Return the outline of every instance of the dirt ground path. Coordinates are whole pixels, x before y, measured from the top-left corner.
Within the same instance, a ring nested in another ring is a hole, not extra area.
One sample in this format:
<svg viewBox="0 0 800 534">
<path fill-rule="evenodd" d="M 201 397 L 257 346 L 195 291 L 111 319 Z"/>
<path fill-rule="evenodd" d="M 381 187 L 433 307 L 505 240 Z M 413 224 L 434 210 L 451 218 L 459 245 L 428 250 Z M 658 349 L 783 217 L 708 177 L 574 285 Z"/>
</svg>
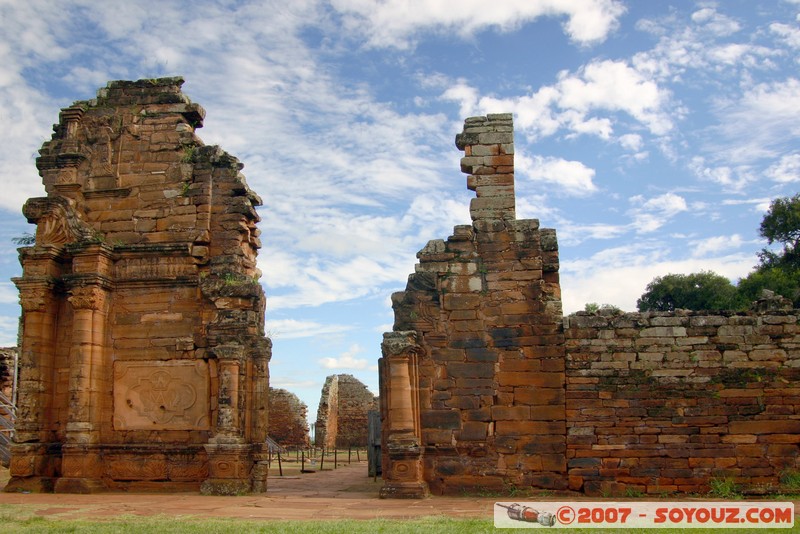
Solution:
<svg viewBox="0 0 800 534">
<path fill-rule="evenodd" d="M 63 519 L 110 518 L 122 515 L 145 516 L 160 515 L 252 519 L 318 520 L 347 518 L 358 519 L 387 518 L 399 519 L 431 516 L 472 517 L 491 518 L 495 497 L 436 497 L 420 500 L 378 499 L 378 493 L 383 481 L 367 477 L 367 462 L 355 462 L 334 470 L 305 474 L 298 476 L 270 477 L 266 494 L 231 497 L 205 496 L 195 493 L 158 494 L 134 493 L 109 493 L 86 495 L 62 494 L 30 494 L 0 493 L 0 503 L 30 506 L 37 515 Z M 0 473 L 0 484 L 4 485 L 8 474 Z"/>
</svg>

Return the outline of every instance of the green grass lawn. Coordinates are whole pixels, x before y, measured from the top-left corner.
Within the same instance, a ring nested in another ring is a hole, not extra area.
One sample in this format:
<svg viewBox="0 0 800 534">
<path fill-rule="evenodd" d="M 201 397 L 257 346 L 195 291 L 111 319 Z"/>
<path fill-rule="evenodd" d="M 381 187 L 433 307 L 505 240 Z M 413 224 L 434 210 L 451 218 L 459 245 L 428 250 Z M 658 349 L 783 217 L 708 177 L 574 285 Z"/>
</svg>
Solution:
<svg viewBox="0 0 800 534">
<path fill-rule="evenodd" d="M 5 505 L 0 512 L 0 532 L 44 533 L 83 532 L 125 534 L 155 533 L 180 534 L 187 533 L 222 534 L 226 533 L 239 534 L 255 532 L 273 533 L 322 534 L 422 533 L 427 534 L 450 533 L 466 534 L 475 533 L 520 531 L 520 529 L 495 529 L 492 519 L 460 519 L 437 517 L 409 520 L 384 520 L 278 521 L 265 521 L 225 519 L 205 519 L 185 517 L 161 516 L 153 517 L 123 516 L 106 521 L 96 520 L 68 520 L 39 517 L 25 506 Z M 626 529 L 625 532 L 646 532 L 653 534 L 687 532 L 681 529 Z M 754 532 L 742 529 L 690 529 L 694 533 Z M 572 529 L 567 532 L 597 533 L 618 531 L 605 529 Z M 799 532 L 800 527 L 796 526 L 791 529 L 759 529 L 755 532 Z M 549 530 L 545 527 L 535 526 L 538 531 Z"/>
</svg>

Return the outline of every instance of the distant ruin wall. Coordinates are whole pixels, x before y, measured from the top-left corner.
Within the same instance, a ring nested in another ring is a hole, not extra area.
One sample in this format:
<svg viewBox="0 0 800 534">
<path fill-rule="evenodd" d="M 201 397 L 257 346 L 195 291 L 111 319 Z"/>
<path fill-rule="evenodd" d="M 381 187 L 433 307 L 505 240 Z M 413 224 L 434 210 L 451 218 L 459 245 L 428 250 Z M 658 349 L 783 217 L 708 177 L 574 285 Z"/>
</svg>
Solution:
<svg viewBox="0 0 800 534">
<path fill-rule="evenodd" d="M 338 425 L 338 375 L 331 375 L 327 377 L 322 389 L 315 427 L 315 446 L 323 448 L 335 448 Z"/>
<path fill-rule="evenodd" d="M 295 394 L 280 388 L 270 388 L 269 411 L 270 416 L 269 423 L 269 436 L 283 447 L 292 448 L 305 448 L 309 446 L 309 429 L 307 419 L 307 406 Z"/>
<path fill-rule="evenodd" d="M 422 497 L 428 493 L 520 489 L 577 490 L 593 496 L 707 491 L 712 478 L 730 478 L 745 491 L 756 492 L 777 488 L 783 471 L 800 469 L 800 311 L 785 308 L 786 301 L 758 302 L 759 313 L 585 314 L 562 317 L 555 231 L 539 228 L 538 221 L 514 219 L 513 132 L 510 114 L 468 118 L 455 143 L 466 153 L 461 163 L 469 188 L 477 192 L 470 206 L 472 225 L 456 226 L 448 240 L 431 240 L 418 254 L 419 261 L 403 292 L 393 294 L 394 331 L 385 334 L 379 363 L 384 487 L 381 497 Z"/>
<path fill-rule="evenodd" d="M 0 391 L 7 399 L 12 400 L 15 368 L 16 357 L 18 348 L 14 347 L 4 347 L 0 349 Z"/>
<path fill-rule="evenodd" d="M 350 374 L 339 375 L 338 398 L 338 425 L 336 439 L 336 447 L 340 448 L 357 447 L 366 447 L 368 440 L 368 412 L 377 407 L 377 400 L 374 394 L 370 392 L 368 387 Z"/>
<path fill-rule="evenodd" d="M 315 442 L 318 447 L 332 448 L 365 447 L 368 441 L 368 411 L 377 408 L 377 399 L 364 384 L 350 374 L 341 374 L 328 376 L 322 391 L 315 431 Z"/>
</svg>

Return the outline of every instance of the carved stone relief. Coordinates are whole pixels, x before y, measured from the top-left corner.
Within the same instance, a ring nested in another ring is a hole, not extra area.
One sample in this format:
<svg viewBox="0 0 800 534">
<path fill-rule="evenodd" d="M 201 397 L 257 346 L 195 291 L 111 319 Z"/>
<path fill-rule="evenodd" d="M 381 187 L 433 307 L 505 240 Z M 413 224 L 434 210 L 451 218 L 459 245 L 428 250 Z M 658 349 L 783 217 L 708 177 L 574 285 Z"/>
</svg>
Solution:
<svg viewBox="0 0 800 534">
<path fill-rule="evenodd" d="M 206 430 L 210 428 L 209 398 L 209 374 L 208 365 L 205 361 L 176 360 L 172 361 L 117 361 L 114 365 L 114 430 Z"/>
</svg>

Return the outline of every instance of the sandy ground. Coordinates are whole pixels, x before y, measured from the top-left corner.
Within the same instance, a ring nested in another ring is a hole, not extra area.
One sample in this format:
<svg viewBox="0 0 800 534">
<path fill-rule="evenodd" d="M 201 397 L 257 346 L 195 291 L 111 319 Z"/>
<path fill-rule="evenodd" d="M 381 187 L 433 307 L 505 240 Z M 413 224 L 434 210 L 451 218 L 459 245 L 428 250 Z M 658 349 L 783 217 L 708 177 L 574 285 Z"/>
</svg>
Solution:
<svg viewBox="0 0 800 534">
<path fill-rule="evenodd" d="M 195 493 L 154 494 L 117 492 L 87 495 L 0 493 L 0 504 L 23 505 L 38 515 L 54 519 L 109 519 L 121 516 L 187 516 L 207 518 L 232 518 L 250 520 L 299 520 L 370 519 L 378 518 L 397 519 L 418 518 L 432 516 L 467 517 L 492 519 L 495 501 L 509 501 L 509 498 L 464 496 L 460 497 L 433 497 L 419 500 L 379 499 L 378 494 L 382 484 L 381 478 L 374 480 L 367 476 L 367 465 L 365 461 L 342 465 L 338 469 L 292 476 L 270 476 L 267 494 L 231 497 L 205 496 Z M 556 500 L 599 500 L 573 494 L 569 497 L 517 497 L 520 502 L 538 502 Z M 4 487 L 8 479 L 8 471 L 0 467 L 0 487 Z M 794 501 L 796 517 L 800 512 L 800 501 Z"/>
<path fill-rule="evenodd" d="M 367 462 L 353 463 L 334 470 L 284 477 L 270 477 L 267 494 L 232 497 L 205 496 L 195 493 L 159 494 L 131 493 L 109 493 L 86 495 L 62 494 L 34 494 L 0 493 L 0 504 L 29 505 L 40 515 L 52 518 L 76 519 L 83 518 L 111 518 L 122 515 L 144 516 L 159 515 L 254 519 L 277 519 L 298 520 L 351 518 L 356 519 L 393 518 L 397 519 L 444 515 L 449 516 L 491 518 L 495 497 L 436 497 L 419 500 L 378 499 L 378 492 L 383 483 L 379 477 L 376 482 L 367 476 Z M 7 480 L 7 469 L 0 472 L 0 485 L 4 486 Z"/>
</svg>

